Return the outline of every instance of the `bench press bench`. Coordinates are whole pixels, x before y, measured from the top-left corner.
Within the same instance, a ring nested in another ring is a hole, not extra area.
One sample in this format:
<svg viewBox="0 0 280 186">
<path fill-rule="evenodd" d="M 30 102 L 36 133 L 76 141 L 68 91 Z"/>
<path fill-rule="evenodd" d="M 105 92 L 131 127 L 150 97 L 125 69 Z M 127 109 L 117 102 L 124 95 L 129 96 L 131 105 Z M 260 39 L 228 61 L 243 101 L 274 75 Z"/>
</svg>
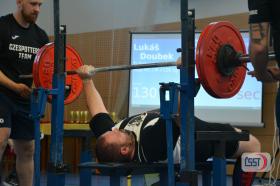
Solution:
<svg viewBox="0 0 280 186">
<path fill-rule="evenodd" d="M 225 186 L 226 180 L 226 164 L 234 164 L 236 160 L 229 159 L 225 159 L 224 155 L 225 153 L 225 141 L 236 140 L 244 141 L 249 140 L 249 133 L 246 131 L 242 131 L 241 133 L 233 132 L 225 132 L 215 131 L 211 132 L 205 131 L 197 131 L 196 134 L 196 140 L 210 140 L 215 141 L 214 151 L 214 155 L 212 160 L 204 162 L 198 162 L 195 166 L 196 170 L 192 172 L 188 172 L 184 174 L 180 175 L 179 180 L 181 182 L 188 183 L 193 186 L 195 186 L 198 184 L 197 177 L 198 173 L 202 175 L 202 180 L 203 186 L 211 186 L 212 177 L 213 175 L 213 185 L 218 186 Z M 160 185 L 167 186 L 168 180 L 167 181 L 168 167 L 168 163 L 138 163 L 134 162 L 126 163 L 109 163 L 87 162 L 82 162 L 79 166 L 81 172 L 80 179 L 80 184 L 84 186 L 91 185 L 91 175 L 97 171 L 92 171 L 97 169 L 99 173 L 96 175 L 109 176 L 110 178 L 110 186 L 118 186 L 125 185 L 125 180 L 128 175 L 132 175 L 132 185 L 144 184 L 144 177 L 138 177 L 141 175 L 152 173 L 159 173 L 160 179 Z M 174 165 L 174 169 L 178 172 L 179 168 L 179 165 Z M 86 172 L 88 174 L 81 175 Z"/>
</svg>

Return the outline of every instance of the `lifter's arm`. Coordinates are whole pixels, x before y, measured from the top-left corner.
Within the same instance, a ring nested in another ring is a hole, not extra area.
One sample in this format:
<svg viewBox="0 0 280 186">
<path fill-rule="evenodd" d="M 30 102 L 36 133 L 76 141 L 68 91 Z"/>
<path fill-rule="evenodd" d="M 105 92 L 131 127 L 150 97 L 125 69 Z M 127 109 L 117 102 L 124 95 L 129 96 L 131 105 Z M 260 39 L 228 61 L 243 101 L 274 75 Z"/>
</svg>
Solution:
<svg viewBox="0 0 280 186">
<path fill-rule="evenodd" d="M 76 70 L 79 75 L 83 80 L 84 91 L 85 93 L 87 105 L 92 117 L 99 113 L 108 113 L 108 112 L 103 102 L 102 98 L 96 88 L 91 78 L 90 71 L 93 71 L 94 67 L 93 66 L 85 65 Z"/>
</svg>

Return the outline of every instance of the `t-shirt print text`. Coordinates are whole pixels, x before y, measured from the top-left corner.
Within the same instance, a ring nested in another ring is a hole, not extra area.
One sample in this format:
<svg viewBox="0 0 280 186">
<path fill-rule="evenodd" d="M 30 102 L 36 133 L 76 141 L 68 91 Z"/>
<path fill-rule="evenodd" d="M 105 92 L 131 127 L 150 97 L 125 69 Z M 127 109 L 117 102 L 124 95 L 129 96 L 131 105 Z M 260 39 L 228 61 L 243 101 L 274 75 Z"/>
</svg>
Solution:
<svg viewBox="0 0 280 186">
<path fill-rule="evenodd" d="M 18 52 L 18 57 L 19 59 L 30 60 L 32 59 L 32 55 L 38 54 L 37 53 L 39 49 L 39 48 L 32 47 L 28 46 L 21 45 L 10 43 L 9 46 L 9 50 L 12 51 Z M 18 36 L 16 35 L 14 36 L 12 36 L 12 38 Z"/>
</svg>

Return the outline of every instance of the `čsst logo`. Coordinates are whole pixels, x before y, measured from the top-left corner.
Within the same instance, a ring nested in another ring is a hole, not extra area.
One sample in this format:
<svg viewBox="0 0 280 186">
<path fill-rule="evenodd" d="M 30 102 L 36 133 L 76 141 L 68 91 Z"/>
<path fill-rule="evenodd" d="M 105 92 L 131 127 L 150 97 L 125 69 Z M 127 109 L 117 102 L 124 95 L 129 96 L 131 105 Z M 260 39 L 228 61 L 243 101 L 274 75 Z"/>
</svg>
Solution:
<svg viewBox="0 0 280 186">
<path fill-rule="evenodd" d="M 241 167 L 244 172 L 268 172 L 271 168 L 271 157 L 269 153 L 243 153 L 241 157 Z"/>
</svg>

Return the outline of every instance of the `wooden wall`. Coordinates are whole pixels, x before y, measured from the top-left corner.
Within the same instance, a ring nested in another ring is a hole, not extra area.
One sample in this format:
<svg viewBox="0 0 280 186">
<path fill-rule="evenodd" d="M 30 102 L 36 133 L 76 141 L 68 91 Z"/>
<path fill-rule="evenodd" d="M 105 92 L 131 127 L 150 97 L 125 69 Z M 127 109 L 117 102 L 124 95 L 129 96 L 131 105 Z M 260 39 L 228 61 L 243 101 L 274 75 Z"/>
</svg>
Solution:
<svg viewBox="0 0 280 186">
<path fill-rule="evenodd" d="M 129 46 L 130 42 L 130 37 L 129 32 L 135 28 L 126 28 L 128 29 L 111 30 L 99 32 L 68 35 L 67 40 L 80 54 L 85 64 L 91 64 L 97 67 L 126 64 L 129 64 L 129 60 L 130 50 Z M 128 110 L 129 82 L 129 71 L 122 71 L 120 72 L 111 72 L 96 74 L 94 80 L 98 89 L 104 100 L 106 106 L 110 112 L 116 112 L 117 118 L 122 118 L 126 116 Z M 262 142 L 262 152 L 272 152 L 272 141 L 274 129 L 274 105 L 276 94 L 276 89 L 277 85 L 275 84 L 264 84 L 263 114 L 264 128 L 247 128 L 252 133 Z M 196 20 L 196 28 L 200 30 L 209 23 L 214 21 L 229 20 L 239 28 L 242 29 L 248 29 L 248 16 L 246 13 L 240 14 Z M 69 112 L 72 110 L 87 110 L 84 94 L 82 94 L 79 99 L 69 105 L 65 105 L 65 120 L 69 121 Z M 73 147 L 68 144 L 73 144 L 73 139 L 68 139 L 68 142 L 66 139 L 64 148 L 65 154 L 65 161 L 73 164 L 77 163 L 74 156 L 78 156 L 80 155 L 66 152 L 71 152 Z M 153 31 L 180 31 L 180 23 L 176 23 L 162 24 L 153 26 Z M 43 121 L 50 121 L 50 109 L 49 105 L 46 112 L 46 116 Z M 80 143 L 74 140 L 77 146 Z"/>
</svg>

